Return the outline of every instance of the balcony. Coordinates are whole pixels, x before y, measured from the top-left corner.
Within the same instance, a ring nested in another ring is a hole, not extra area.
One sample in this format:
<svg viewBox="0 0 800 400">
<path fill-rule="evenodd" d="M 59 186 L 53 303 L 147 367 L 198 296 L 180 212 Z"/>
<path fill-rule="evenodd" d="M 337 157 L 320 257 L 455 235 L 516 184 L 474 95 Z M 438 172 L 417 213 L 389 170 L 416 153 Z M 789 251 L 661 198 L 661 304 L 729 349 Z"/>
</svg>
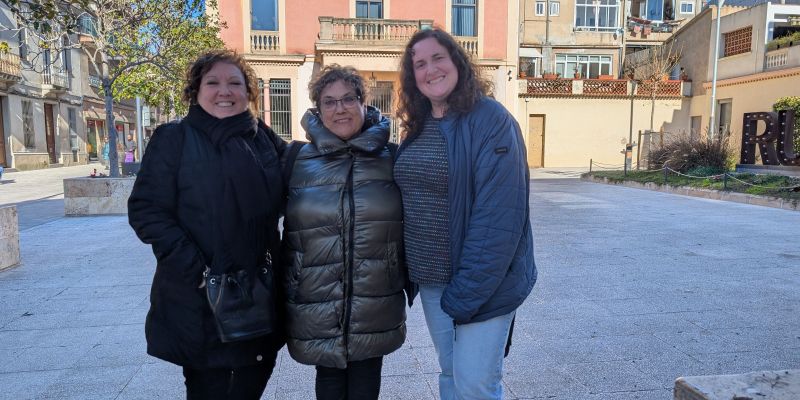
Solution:
<svg viewBox="0 0 800 400">
<path fill-rule="evenodd" d="M 524 97 L 588 97 L 611 98 L 630 98 L 633 86 L 630 80 L 606 79 L 558 79 L 528 78 L 523 80 L 525 87 L 521 92 Z M 659 81 L 657 85 L 652 82 L 644 82 L 636 86 L 634 95 L 638 98 L 650 98 L 654 90 L 658 99 L 680 98 L 690 92 L 684 90 L 685 85 L 689 87 L 690 83 L 677 80 L 667 80 Z"/>
<path fill-rule="evenodd" d="M 102 87 L 102 79 L 98 76 L 93 75 L 89 75 L 88 77 L 88 81 L 89 85 L 90 86 L 94 88 L 99 89 Z"/>
<path fill-rule="evenodd" d="M 7 85 L 19 82 L 22 78 L 20 59 L 18 55 L 6 52 L 4 53 L 0 53 L 0 82 Z"/>
<path fill-rule="evenodd" d="M 765 71 L 770 71 L 796 67 L 800 67 L 800 45 L 796 45 L 794 46 L 781 48 L 767 51 L 765 55 Z"/>
<path fill-rule="evenodd" d="M 280 54 L 280 37 L 278 31 L 266 31 L 252 30 L 250 37 L 251 52 L 255 54 Z"/>
<path fill-rule="evenodd" d="M 478 37 L 456 36 L 455 39 L 464 49 L 466 53 L 470 55 L 474 58 L 478 57 Z"/>
<path fill-rule="evenodd" d="M 65 92 L 69 89 L 69 80 L 65 72 L 57 71 L 44 71 L 42 74 L 42 90 L 44 96 L 55 95 L 61 94 Z"/>
<path fill-rule="evenodd" d="M 356 49 L 385 51 L 389 51 L 398 53 L 402 52 L 405 45 L 414 33 L 422 29 L 429 28 L 433 25 L 433 20 L 403 20 L 381 19 L 347 18 L 335 18 L 327 16 L 319 17 L 320 27 L 319 39 L 317 43 L 318 50 L 352 50 Z M 474 49 L 477 51 L 477 42 Z"/>
<path fill-rule="evenodd" d="M 629 17 L 626 26 L 626 40 L 634 42 L 662 42 L 669 38 L 674 30 L 679 26 L 679 22 L 673 21 L 655 22 L 636 17 Z"/>
</svg>

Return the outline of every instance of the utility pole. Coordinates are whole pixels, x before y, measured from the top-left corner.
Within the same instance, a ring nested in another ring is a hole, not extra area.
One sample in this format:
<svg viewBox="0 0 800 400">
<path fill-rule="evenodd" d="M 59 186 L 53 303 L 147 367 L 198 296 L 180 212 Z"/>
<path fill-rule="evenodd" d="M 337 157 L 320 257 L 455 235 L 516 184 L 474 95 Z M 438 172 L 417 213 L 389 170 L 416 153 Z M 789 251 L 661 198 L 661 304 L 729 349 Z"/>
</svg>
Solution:
<svg viewBox="0 0 800 400">
<path fill-rule="evenodd" d="M 717 0 L 716 21 L 715 22 L 716 29 L 714 37 L 715 42 L 712 78 L 712 87 L 709 122 L 709 130 L 708 130 L 710 138 L 713 139 L 716 135 L 717 128 L 715 122 L 716 94 L 718 70 L 719 50 L 719 45 L 721 33 L 720 34 L 721 9 L 725 2 L 725 0 Z"/>
</svg>

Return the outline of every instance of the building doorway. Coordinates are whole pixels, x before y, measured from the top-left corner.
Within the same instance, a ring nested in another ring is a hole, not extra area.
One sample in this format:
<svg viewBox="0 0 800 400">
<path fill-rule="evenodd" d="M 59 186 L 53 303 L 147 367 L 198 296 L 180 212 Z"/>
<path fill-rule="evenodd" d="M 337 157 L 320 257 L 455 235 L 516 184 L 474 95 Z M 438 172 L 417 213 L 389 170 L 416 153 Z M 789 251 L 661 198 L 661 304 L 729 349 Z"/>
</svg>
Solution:
<svg viewBox="0 0 800 400">
<path fill-rule="evenodd" d="M 527 160 L 530 168 L 539 168 L 544 167 L 544 148 L 545 126 L 545 115 L 539 114 L 531 114 L 529 117 L 527 140 Z"/>
<path fill-rule="evenodd" d="M 45 128 L 47 151 L 49 156 L 49 160 L 50 164 L 56 164 L 58 161 L 56 156 L 55 141 L 55 134 L 54 111 L 52 104 L 44 103 L 45 124 Z"/>
<path fill-rule="evenodd" d="M 3 105 L 5 104 L 5 97 L 0 97 L 0 166 L 4 167 L 8 167 L 6 156 L 6 145 L 5 147 L 6 140 L 4 130 L 4 109 Z"/>
</svg>

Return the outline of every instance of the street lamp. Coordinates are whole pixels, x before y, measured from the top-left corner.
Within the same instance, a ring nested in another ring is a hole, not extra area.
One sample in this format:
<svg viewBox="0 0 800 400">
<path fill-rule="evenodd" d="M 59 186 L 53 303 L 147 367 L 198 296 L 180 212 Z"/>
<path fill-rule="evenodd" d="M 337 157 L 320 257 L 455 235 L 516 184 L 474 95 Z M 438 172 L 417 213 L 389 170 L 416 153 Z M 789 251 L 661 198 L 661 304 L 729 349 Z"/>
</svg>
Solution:
<svg viewBox="0 0 800 400">
<path fill-rule="evenodd" d="M 712 88 L 710 109 L 709 132 L 709 136 L 713 139 L 716 134 L 715 119 L 716 97 L 717 78 L 718 72 L 719 48 L 720 39 L 721 33 L 720 34 L 721 9 L 724 4 L 725 0 L 717 0 L 716 22 L 714 60 L 713 64 L 712 83 Z"/>
</svg>

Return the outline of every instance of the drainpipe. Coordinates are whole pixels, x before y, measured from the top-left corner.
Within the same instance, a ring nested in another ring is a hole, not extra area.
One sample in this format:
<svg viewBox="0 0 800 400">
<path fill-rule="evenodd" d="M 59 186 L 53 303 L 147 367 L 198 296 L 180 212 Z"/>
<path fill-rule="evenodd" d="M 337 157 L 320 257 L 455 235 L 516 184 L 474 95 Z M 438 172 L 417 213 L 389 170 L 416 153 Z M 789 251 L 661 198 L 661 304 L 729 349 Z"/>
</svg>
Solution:
<svg viewBox="0 0 800 400">
<path fill-rule="evenodd" d="M 716 13 L 716 24 L 715 22 L 716 29 L 714 39 L 715 37 L 714 56 L 712 78 L 712 89 L 709 122 L 709 136 L 713 139 L 716 135 L 715 117 L 716 99 L 716 92 L 718 72 L 719 49 L 719 45 L 721 33 L 720 34 L 721 9 L 724 4 L 725 0 L 716 0 L 718 1 Z"/>
</svg>

